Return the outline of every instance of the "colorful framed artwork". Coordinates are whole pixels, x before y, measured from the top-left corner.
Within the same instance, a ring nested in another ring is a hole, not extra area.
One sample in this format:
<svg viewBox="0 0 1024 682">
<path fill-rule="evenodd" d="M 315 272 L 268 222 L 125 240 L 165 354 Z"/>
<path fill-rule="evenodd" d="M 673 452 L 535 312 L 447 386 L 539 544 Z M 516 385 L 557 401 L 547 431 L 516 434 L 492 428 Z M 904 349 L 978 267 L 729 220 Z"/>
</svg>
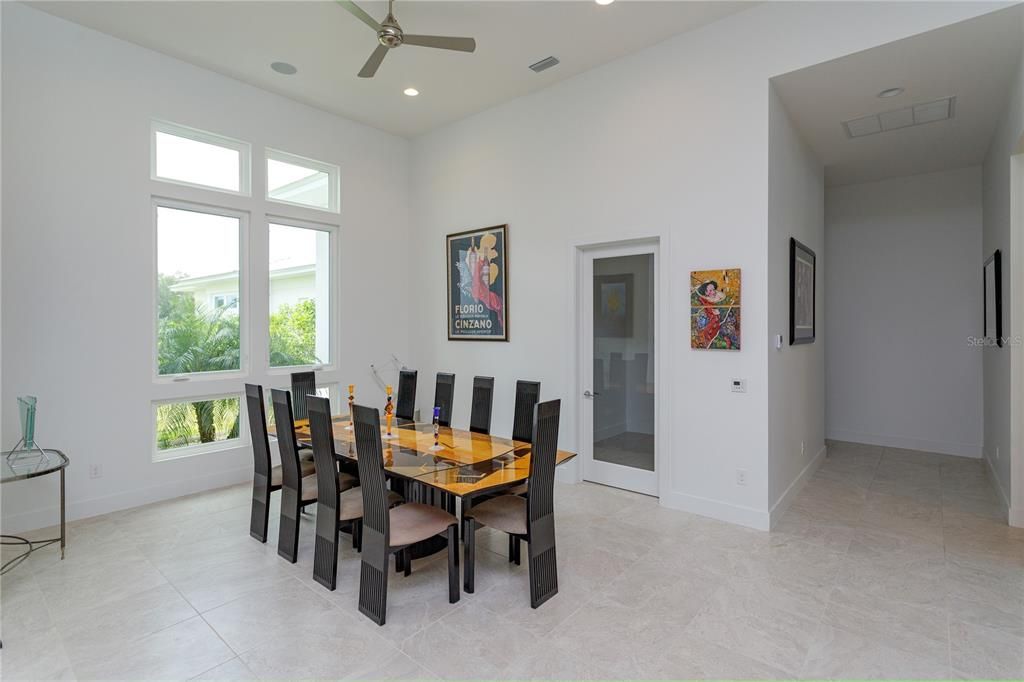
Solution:
<svg viewBox="0 0 1024 682">
<path fill-rule="evenodd" d="M 789 315 L 790 321 L 789 345 L 814 343 L 816 334 L 816 255 L 813 251 L 792 237 L 790 243 Z"/>
<path fill-rule="evenodd" d="M 449 340 L 508 341 L 508 247 L 507 224 L 493 227 L 447 235 L 446 241 L 447 269 L 447 312 Z"/>
<path fill-rule="evenodd" d="M 594 299 L 595 303 L 594 336 L 602 338 L 628 338 L 633 336 L 633 289 L 634 277 L 632 273 L 609 275 L 595 275 L 594 280 Z"/>
<path fill-rule="evenodd" d="M 1001 251 L 997 249 L 984 265 L 984 319 L 983 326 L 985 339 L 992 339 L 1000 347 L 1004 346 L 1003 335 L 1002 304 L 1002 266 Z"/>
<path fill-rule="evenodd" d="M 741 350 L 741 316 L 740 312 L 741 296 L 741 269 L 722 269 L 691 272 L 691 347 L 695 349 L 708 350 Z"/>
</svg>

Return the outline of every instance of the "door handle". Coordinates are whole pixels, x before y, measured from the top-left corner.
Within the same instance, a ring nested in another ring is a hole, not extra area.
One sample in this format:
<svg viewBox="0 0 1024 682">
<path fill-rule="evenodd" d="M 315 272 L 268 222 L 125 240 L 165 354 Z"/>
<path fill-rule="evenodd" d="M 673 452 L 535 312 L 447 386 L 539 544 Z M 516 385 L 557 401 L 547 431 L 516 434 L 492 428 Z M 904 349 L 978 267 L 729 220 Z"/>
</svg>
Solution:
<svg viewBox="0 0 1024 682">
<path fill-rule="evenodd" d="M 593 398 L 601 394 L 597 392 L 591 392 L 590 390 L 586 390 L 584 393 L 584 397 L 591 398 Z"/>
</svg>

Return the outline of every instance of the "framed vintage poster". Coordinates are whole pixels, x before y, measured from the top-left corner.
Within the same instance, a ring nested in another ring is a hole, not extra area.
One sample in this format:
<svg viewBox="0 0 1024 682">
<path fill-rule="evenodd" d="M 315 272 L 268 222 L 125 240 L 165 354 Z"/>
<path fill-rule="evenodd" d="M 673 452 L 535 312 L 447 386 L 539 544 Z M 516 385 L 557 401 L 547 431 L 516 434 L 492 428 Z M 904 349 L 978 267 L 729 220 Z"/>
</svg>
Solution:
<svg viewBox="0 0 1024 682">
<path fill-rule="evenodd" d="M 594 275 L 594 288 L 595 314 L 593 322 L 595 336 L 601 338 L 628 338 L 633 336 L 633 283 L 634 277 L 631 272 L 626 274 Z"/>
<path fill-rule="evenodd" d="M 741 301 L 741 269 L 723 269 L 691 272 L 691 347 L 695 349 L 708 350 L 740 350 L 741 346 L 740 330 L 741 326 L 740 305 Z"/>
<path fill-rule="evenodd" d="M 992 256 L 985 262 L 983 271 L 984 279 L 984 323 L 983 327 L 985 340 L 994 340 L 999 347 L 1003 347 L 1002 300 L 1002 271 L 1001 250 L 996 250 Z"/>
<path fill-rule="evenodd" d="M 790 243 L 789 313 L 790 323 L 789 345 L 814 343 L 816 334 L 816 255 L 813 251 L 792 237 Z"/>
<path fill-rule="evenodd" d="M 508 247 L 507 224 L 493 227 L 447 235 L 446 241 L 447 267 L 447 302 L 448 340 L 508 341 Z"/>
</svg>

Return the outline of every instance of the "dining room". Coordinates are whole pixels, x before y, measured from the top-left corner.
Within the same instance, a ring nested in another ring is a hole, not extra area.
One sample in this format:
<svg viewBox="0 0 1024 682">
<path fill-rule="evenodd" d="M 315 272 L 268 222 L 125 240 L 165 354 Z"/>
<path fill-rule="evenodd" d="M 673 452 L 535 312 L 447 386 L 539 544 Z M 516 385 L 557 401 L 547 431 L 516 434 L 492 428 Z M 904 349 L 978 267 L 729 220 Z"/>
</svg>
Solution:
<svg viewBox="0 0 1024 682">
<path fill-rule="evenodd" d="M 1024 170 L 1024 13 L 1019 6 L 961 3 L 333 1 L 144 2 L 0 2 L 0 534 L 0 675 L 4 680 L 465 679 L 1015 679 L 1024 677 L 1024 536 L 1019 499 L 1024 487 L 1011 394 L 986 405 L 1007 431 L 984 460 L 825 437 L 826 304 L 825 165 L 804 141 L 778 76 L 885 49 L 913 56 L 916 36 L 943 55 L 954 44 L 1000 66 L 984 89 L 1009 99 L 982 122 L 1000 122 L 989 154 L 1010 188 L 1024 176 L 1002 168 L 1012 148 Z M 1020 255 L 1007 217 L 1001 258 L 977 264 L 977 296 L 1000 285 L 1000 328 L 1011 333 Z M 926 125 L 937 150 L 973 112 L 967 94 Z M 983 352 L 1017 371 L 1021 346 L 1011 341 Z M 873 110 L 889 105 L 874 82 L 848 99 Z M 858 378 L 871 374 L 867 359 L 850 370 Z"/>
</svg>

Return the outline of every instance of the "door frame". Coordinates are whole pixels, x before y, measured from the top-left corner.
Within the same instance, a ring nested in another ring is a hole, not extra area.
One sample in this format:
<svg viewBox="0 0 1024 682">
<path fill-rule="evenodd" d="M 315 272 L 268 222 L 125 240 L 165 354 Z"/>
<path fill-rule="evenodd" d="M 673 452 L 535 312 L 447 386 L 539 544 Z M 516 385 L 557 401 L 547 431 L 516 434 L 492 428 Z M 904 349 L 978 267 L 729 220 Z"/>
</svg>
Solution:
<svg viewBox="0 0 1024 682">
<path fill-rule="evenodd" d="M 570 343 L 567 348 L 567 384 L 572 392 L 569 405 L 574 422 L 573 428 L 578 455 L 572 469 L 566 469 L 562 479 L 581 483 L 584 479 L 583 462 L 587 455 L 584 448 L 592 446 L 592 433 L 586 433 L 583 411 L 586 407 L 583 392 L 593 387 L 582 385 L 588 375 L 583 365 L 582 343 L 593 341 L 585 337 L 582 285 L 592 287 L 592 282 L 584 282 L 584 261 L 588 252 L 607 247 L 650 245 L 655 253 L 655 337 L 654 350 L 655 404 L 655 435 L 657 487 L 656 496 L 664 499 L 671 490 L 671 461 L 669 444 L 673 442 L 671 436 L 671 359 L 666 351 L 670 348 L 671 331 L 675 321 L 669 315 L 670 269 L 664 266 L 666 254 L 670 253 L 669 235 L 667 231 L 645 234 L 625 239 L 613 236 L 581 240 L 570 244 L 569 253 L 571 276 L 568 314 Z"/>
</svg>

